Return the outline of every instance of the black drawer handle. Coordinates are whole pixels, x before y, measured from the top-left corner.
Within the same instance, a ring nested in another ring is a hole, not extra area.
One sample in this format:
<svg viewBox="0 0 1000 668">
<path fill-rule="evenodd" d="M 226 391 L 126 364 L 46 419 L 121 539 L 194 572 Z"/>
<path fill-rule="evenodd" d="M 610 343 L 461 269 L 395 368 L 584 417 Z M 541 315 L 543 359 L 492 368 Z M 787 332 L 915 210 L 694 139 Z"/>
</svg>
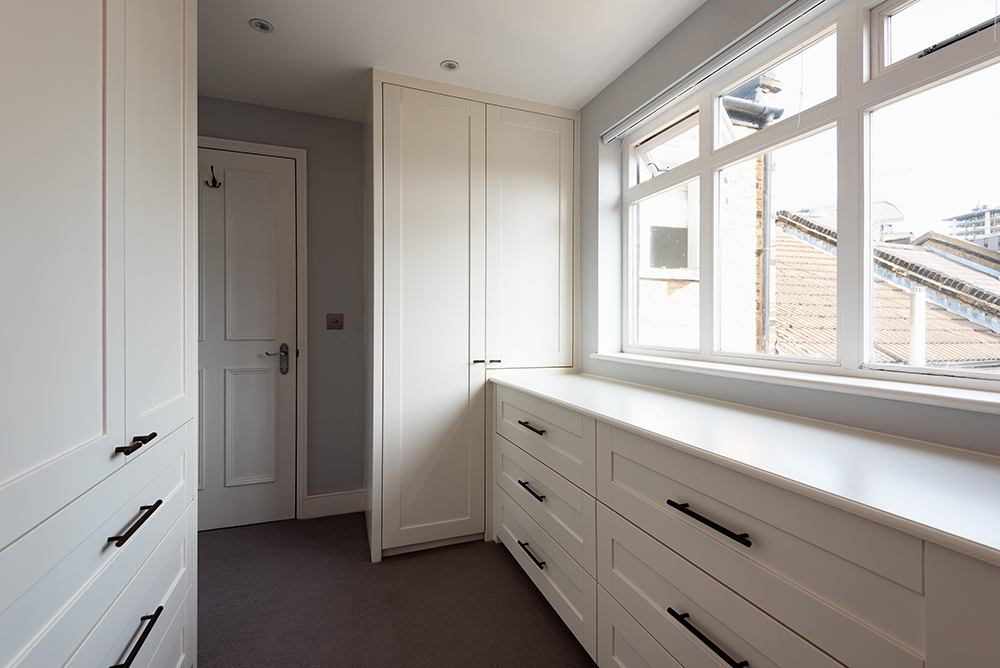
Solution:
<svg viewBox="0 0 1000 668">
<path fill-rule="evenodd" d="M 745 661 L 737 662 L 733 659 L 719 647 L 702 633 L 687 620 L 689 613 L 678 614 L 674 609 L 668 607 L 668 613 L 703 643 L 712 650 L 732 668 L 749 668 L 749 662 Z"/>
<path fill-rule="evenodd" d="M 689 509 L 689 504 L 685 503 L 679 504 L 669 498 L 666 503 L 672 507 L 715 530 L 733 540 L 742 544 L 747 547 L 753 546 L 748 533 L 738 534 L 695 512 Z"/>
<path fill-rule="evenodd" d="M 122 453 L 126 455 L 130 455 L 138 449 L 158 436 L 156 432 L 152 432 L 145 436 L 134 436 L 131 444 L 127 446 L 120 446 L 115 449 L 115 453 Z"/>
<path fill-rule="evenodd" d="M 532 554 L 528 548 L 528 543 L 522 542 L 518 540 L 517 543 L 538 567 L 540 570 L 544 570 L 544 566 L 546 562 L 540 561 Z"/>
<path fill-rule="evenodd" d="M 149 621 L 135 645 L 124 663 L 111 666 L 111 668 L 130 668 L 137 655 L 163 610 L 163 606 L 161 604 L 152 615 L 142 616 L 139 621 Z"/>
<path fill-rule="evenodd" d="M 529 487 L 529 483 L 520 480 L 516 481 L 537 500 L 540 502 L 544 501 L 546 495 L 539 495 Z"/>
<path fill-rule="evenodd" d="M 116 541 L 115 544 L 116 547 L 122 547 L 127 541 L 149 518 L 163 503 L 162 499 L 156 501 L 152 506 L 141 506 L 140 510 L 145 512 L 135 524 L 131 526 L 125 534 L 118 536 L 113 536 L 108 538 L 108 542 Z"/>
<path fill-rule="evenodd" d="M 518 424 L 526 428 L 539 435 L 544 435 L 546 430 L 540 430 L 530 425 L 530 422 L 518 420 Z"/>
</svg>

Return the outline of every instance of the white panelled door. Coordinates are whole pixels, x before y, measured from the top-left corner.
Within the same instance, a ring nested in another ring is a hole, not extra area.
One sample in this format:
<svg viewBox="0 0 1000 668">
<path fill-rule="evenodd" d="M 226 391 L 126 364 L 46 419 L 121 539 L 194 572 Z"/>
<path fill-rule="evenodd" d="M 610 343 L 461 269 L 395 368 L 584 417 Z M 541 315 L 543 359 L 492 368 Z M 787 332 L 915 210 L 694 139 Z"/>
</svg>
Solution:
<svg viewBox="0 0 1000 668">
<path fill-rule="evenodd" d="M 295 160 L 204 148 L 199 150 L 201 264 L 200 365 L 202 406 L 201 473 L 199 484 L 199 530 L 295 518 L 296 354 Z M 217 185 L 212 188 L 213 170 Z"/>
<path fill-rule="evenodd" d="M 485 347 L 485 104 L 389 85 L 384 88 L 384 150 L 385 180 L 384 301 L 383 546 L 388 549 L 476 534 L 484 530 Z"/>
</svg>

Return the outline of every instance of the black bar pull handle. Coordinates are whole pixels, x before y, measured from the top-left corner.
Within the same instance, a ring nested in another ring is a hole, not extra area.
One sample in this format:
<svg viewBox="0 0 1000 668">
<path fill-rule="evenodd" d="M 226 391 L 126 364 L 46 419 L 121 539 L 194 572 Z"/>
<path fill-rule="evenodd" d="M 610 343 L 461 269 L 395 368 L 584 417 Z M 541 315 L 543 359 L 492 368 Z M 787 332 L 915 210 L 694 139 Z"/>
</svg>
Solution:
<svg viewBox="0 0 1000 668">
<path fill-rule="evenodd" d="M 149 518 L 163 503 L 162 498 L 150 506 L 141 506 L 140 510 L 145 512 L 136 523 L 132 525 L 124 535 L 108 537 L 108 542 L 116 541 L 114 547 L 122 547 L 132 536 Z"/>
<path fill-rule="evenodd" d="M 163 610 L 163 606 L 161 604 L 152 615 L 141 616 L 140 621 L 149 621 L 124 663 L 112 666 L 109 668 L 130 668 L 138 653 L 141 649 L 148 636 Z"/>
<path fill-rule="evenodd" d="M 517 542 L 518 544 L 535 564 L 537 565 L 540 570 L 544 570 L 545 561 L 540 561 L 532 554 L 528 548 L 528 543 L 518 540 Z"/>
<path fill-rule="evenodd" d="M 134 436 L 130 445 L 117 447 L 115 450 L 116 453 L 121 453 L 126 455 L 130 455 L 138 449 L 158 436 L 156 431 L 144 436 Z"/>
<path fill-rule="evenodd" d="M 540 502 L 544 501 L 546 495 L 539 495 L 533 490 L 529 487 L 529 483 L 525 482 L 521 480 L 516 481 L 537 500 Z"/>
<path fill-rule="evenodd" d="M 692 624 L 688 621 L 689 613 L 678 614 L 673 608 L 668 607 L 668 613 L 690 632 L 720 657 L 726 664 L 732 668 L 748 668 L 750 664 L 746 661 L 737 662 L 701 632 Z"/>
<path fill-rule="evenodd" d="M 668 498 L 667 504 L 683 513 L 721 533 L 731 539 L 742 544 L 747 547 L 751 547 L 752 543 L 749 538 L 749 533 L 738 534 L 697 513 L 689 508 L 689 504 L 686 503 L 680 504 Z"/>
<path fill-rule="evenodd" d="M 483 359 L 477 359 L 472 361 L 473 364 L 485 364 L 487 360 Z"/>
<path fill-rule="evenodd" d="M 526 428 L 539 435 L 545 435 L 545 430 L 541 430 L 534 427 L 530 425 L 529 421 L 524 421 L 518 420 L 518 424 Z"/>
</svg>

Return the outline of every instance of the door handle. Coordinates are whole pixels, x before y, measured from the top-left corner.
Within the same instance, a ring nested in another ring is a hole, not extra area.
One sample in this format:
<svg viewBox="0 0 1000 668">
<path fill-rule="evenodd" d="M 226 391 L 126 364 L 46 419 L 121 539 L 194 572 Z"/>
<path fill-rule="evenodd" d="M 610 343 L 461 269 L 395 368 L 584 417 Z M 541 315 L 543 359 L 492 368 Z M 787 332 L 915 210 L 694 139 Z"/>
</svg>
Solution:
<svg viewBox="0 0 1000 668">
<path fill-rule="evenodd" d="M 279 369 L 281 374 L 287 374 L 289 368 L 288 364 L 289 354 L 289 348 L 287 343 L 282 343 L 278 353 L 265 352 L 265 356 L 279 356 Z"/>
</svg>

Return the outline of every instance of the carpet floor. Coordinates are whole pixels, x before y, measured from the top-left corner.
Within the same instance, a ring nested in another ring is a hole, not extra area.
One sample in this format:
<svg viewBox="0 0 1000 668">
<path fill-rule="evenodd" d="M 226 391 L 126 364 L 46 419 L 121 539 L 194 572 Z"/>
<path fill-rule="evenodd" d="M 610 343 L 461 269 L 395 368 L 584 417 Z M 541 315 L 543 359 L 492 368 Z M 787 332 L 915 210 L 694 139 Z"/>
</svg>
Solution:
<svg viewBox="0 0 1000 668">
<path fill-rule="evenodd" d="M 294 520 L 201 532 L 198 538 L 198 655 L 200 668 L 369 667 L 590 667 L 596 666 L 503 545 L 479 541 L 392 557 L 374 565 L 370 561 L 363 513 L 306 520 Z"/>
</svg>

